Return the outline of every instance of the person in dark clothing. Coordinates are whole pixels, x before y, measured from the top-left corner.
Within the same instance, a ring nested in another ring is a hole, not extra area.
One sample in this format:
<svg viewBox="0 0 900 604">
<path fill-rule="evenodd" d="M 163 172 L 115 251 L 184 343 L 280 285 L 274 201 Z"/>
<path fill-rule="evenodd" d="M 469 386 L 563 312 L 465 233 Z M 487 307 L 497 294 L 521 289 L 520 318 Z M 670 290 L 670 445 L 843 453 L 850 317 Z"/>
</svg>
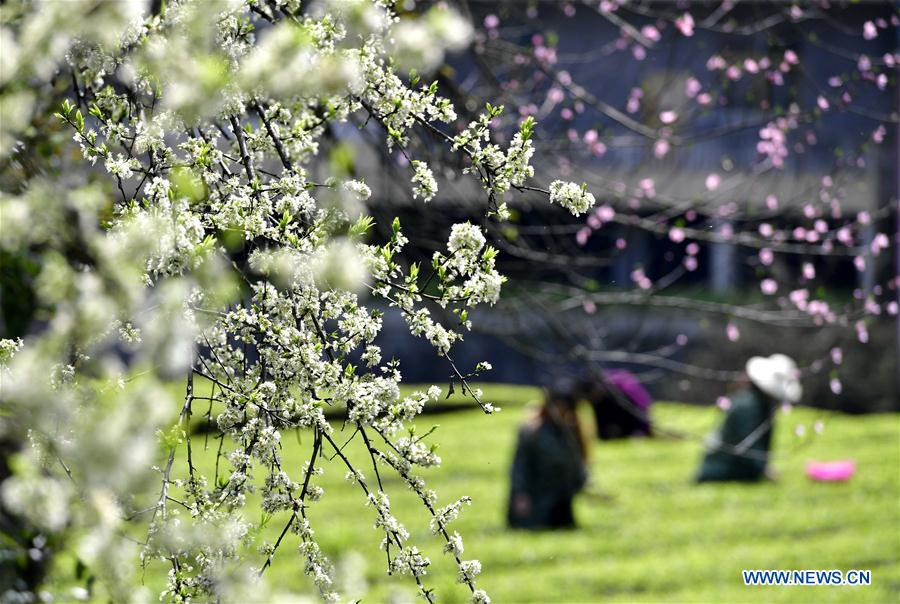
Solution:
<svg viewBox="0 0 900 604">
<path fill-rule="evenodd" d="M 578 386 L 577 397 L 586 399 L 590 403 L 595 417 L 597 437 L 603 440 L 644 436 L 650 436 L 652 432 L 648 413 L 653 399 L 636 376 L 627 370 L 620 369 L 604 370 L 602 379 L 585 380 Z"/>
<path fill-rule="evenodd" d="M 548 392 L 540 409 L 520 427 L 511 472 L 511 485 L 507 517 L 508 525 L 513 528 L 574 528 L 573 498 L 584 486 L 587 480 L 586 448 L 576 412 L 576 399 L 570 390 L 554 389 Z"/>
<path fill-rule="evenodd" d="M 784 355 L 777 354 L 767 358 L 755 356 L 749 360 L 745 368 L 751 385 L 732 396 L 724 422 L 717 433 L 713 435 L 696 478 L 697 482 L 732 481 L 757 481 L 767 476 L 771 437 L 775 413 L 778 404 L 783 401 L 797 403 L 802 395 L 802 388 L 799 382 L 797 367 L 793 360 Z"/>
</svg>

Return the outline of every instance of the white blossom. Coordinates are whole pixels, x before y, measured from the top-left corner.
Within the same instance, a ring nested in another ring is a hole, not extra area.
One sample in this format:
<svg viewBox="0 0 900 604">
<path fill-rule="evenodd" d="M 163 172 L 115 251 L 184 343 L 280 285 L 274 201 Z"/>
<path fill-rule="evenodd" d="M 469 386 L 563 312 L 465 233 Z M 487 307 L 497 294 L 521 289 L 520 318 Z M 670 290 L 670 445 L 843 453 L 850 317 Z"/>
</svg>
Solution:
<svg viewBox="0 0 900 604">
<path fill-rule="evenodd" d="M 592 193 L 587 192 L 585 184 L 580 186 L 574 183 L 557 180 L 551 183 L 550 188 L 550 202 L 559 204 L 569 210 L 574 216 L 578 216 L 587 212 L 595 203 L 595 199 Z"/>
<path fill-rule="evenodd" d="M 438 189 L 437 183 L 430 168 L 424 161 L 413 160 L 412 164 L 415 170 L 415 174 L 412 178 L 413 188 L 413 197 L 416 198 L 420 196 L 426 202 L 434 198 Z"/>
</svg>

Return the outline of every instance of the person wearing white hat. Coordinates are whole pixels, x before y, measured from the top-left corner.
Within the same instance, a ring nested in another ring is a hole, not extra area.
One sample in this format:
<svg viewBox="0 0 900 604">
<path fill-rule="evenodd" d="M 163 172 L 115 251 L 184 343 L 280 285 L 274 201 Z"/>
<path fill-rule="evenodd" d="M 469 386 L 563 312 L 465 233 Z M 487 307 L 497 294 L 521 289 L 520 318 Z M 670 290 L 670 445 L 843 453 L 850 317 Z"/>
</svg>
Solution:
<svg viewBox="0 0 900 604">
<path fill-rule="evenodd" d="M 697 478 L 697 482 L 726 481 L 754 481 L 766 477 L 774 414 L 779 402 L 797 403 L 802 398 L 802 387 L 799 380 L 799 371 L 794 360 L 784 354 L 774 354 L 768 357 L 753 357 L 747 361 L 745 368 L 750 383 L 748 387 L 732 396 L 724 422 L 716 434 L 712 436 Z"/>
</svg>

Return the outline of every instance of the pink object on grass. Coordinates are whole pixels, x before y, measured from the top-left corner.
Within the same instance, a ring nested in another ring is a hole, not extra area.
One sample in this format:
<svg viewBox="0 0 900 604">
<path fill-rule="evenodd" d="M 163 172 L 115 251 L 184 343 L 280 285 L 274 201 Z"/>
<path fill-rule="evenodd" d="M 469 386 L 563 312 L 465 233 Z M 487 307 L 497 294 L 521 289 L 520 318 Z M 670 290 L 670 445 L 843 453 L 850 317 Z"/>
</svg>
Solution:
<svg viewBox="0 0 900 604">
<path fill-rule="evenodd" d="M 807 462 L 805 470 L 808 477 L 813 480 L 830 482 L 835 481 L 845 481 L 849 479 L 854 475 L 856 468 L 856 464 L 854 460 L 841 460 L 828 462 L 813 461 Z"/>
</svg>

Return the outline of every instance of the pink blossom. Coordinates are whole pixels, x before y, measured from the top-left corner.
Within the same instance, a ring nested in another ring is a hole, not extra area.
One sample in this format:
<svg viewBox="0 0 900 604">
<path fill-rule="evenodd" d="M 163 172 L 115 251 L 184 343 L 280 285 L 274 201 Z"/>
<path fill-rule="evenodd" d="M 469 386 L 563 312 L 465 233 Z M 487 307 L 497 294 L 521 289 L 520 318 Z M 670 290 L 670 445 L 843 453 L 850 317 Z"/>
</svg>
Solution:
<svg viewBox="0 0 900 604">
<path fill-rule="evenodd" d="M 865 270 L 866 266 L 866 262 L 863 256 L 856 256 L 854 259 L 854 264 L 857 271 L 861 272 Z"/>
<path fill-rule="evenodd" d="M 874 256 L 875 255 L 879 255 L 882 249 L 887 249 L 889 246 L 889 240 L 886 234 L 882 233 L 877 233 L 873 238 L 870 244 L 870 248 Z"/>
<path fill-rule="evenodd" d="M 784 60 L 789 64 L 798 64 L 799 59 L 795 51 L 791 50 L 786 50 L 784 54 Z"/>
<path fill-rule="evenodd" d="M 563 119 L 567 120 L 571 120 L 574 116 L 573 111 L 569 108 L 565 108 L 561 110 L 560 114 Z"/>
<path fill-rule="evenodd" d="M 804 437 L 806 433 L 806 428 L 803 424 L 799 424 L 795 426 L 794 432 L 797 437 L 800 438 Z"/>
<path fill-rule="evenodd" d="M 571 18 L 572 17 L 576 14 L 576 10 L 573 4 L 566 4 L 563 9 L 566 16 Z"/>
<path fill-rule="evenodd" d="M 886 132 L 884 125 L 879 125 L 876 129 L 872 134 L 872 140 L 876 143 L 882 143 L 884 139 Z"/>
<path fill-rule="evenodd" d="M 586 144 L 591 145 L 597 141 L 599 136 L 595 129 L 590 129 L 585 132 L 583 139 Z"/>
<path fill-rule="evenodd" d="M 587 242 L 593 230 L 589 227 L 583 227 L 577 231 L 576 236 L 576 241 L 579 246 L 584 246 Z"/>
<path fill-rule="evenodd" d="M 628 99 L 626 103 L 626 111 L 630 113 L 636 113 L 640 108 L 640 100 L 643 96 L 643 91 L 639 88 L 635 87 L 630 91 Z"/>
<path fill-rule="evenodd" d="M 574 142 L 578 140 L 579 139 L 579 135 L 577 130 L 573 128 L 569 128 L 566 132 L 568 138 L 570 142 Z"/>
<path fill-rule="evenodd" d="M 557 80 L 564 86 L 568 86 L 572 84 L 572 79 L 571 74 L 567 71 L 563 70 L 558 73 Z"/>
<path fill-rule="evenodd" d="M 616 247 L 618 250 L 622 250 L 626 248 L 627 246 L 627 242 L 622 238 L 618 238 L 616 241 Z"/>
<path fill-rule="evenodd" d="M 875 24 L 871 21 L 866 21 L 863 26 L 863 35 L 864 39 L 869 40 L 875 39 L 878 35 L 878 33 Z"/>
<path fill-rule="evenodd" d="M 547 94 L 547 101 L 553 104 L 557 104 L 563 101 L 565 97 L 563 90 L 560 88 L 555 86 L 550 88 Z"/>
<path fill-rule="evenodd" d="M 842 227 L 837 231 L 836 236 L 839 241 L 845 245 L 849 246 L 853 244 L 853 239 L 851 231 L 848 227 Z"/>
<path fill-rule="evenodd" d="M 654 144 L 654 155 L 657 159 L 661 159 L 667 155 L 670 149 L 670 145 L 669 141 L 663 138 L 658 140 Z"/>
<path fill-rule="evenodd" d="M 659 117 L 661 122 L 668 125 L 674 123 L 678 118 L 678 114 L 674 111 L 668 110 L 660 113 Z"/>
<path fill-rule="evenodd" d="M 651 41 L 656 42 L 661 39 L 661 35 L 658 29 L 651 25 L 644 25 L 641 30 L 642 35 Z"/>
<path fill-rule="evenodd" d="M 881 315 L 881 306 L 871 298 L 867 298 L 864 305 L 866 313 L 873 315 Z"/>
<path fill-rule="evenodd" d="M 675 25 L 684 36 L 689 37 L 693 35 L 695 22 L 691 14 L 689 13 L 685 13 L 675 19 Z"/>
<path fill-rule="evenodd" d="M 695 242 L 690 242 L 686 247 L 686 252 L 688 255 L 695 256 L 699 253 L 699 245 Z"/>
<path fill-rule="evenodd" d="M 800 310 L 806 310 L 808 306 L 808 300 L 809 294 L 808 290 L 804 289 L 798 289 L 790 292 L 789 297 L 790 301 Z"/>
<path fill-rule="evenodd" d="M 812 263 L 804 262 L 802 267 L 802 271 L 804 279 L 811 280 L 815 278 L 815 269 Z"/>
<path fill-rule="evenodd" d="M 602 157 L 606 153 L 607 149 L 606 145 L 601 142 L 597 142 L 591 145 L 591 150 L 592 154 L 598 157 Z"/>
<path fill-rule="evenodd" d="M 821 219 L 817 219 L 814 223 L 814 228 L 816 232 L 823 234 L 828 231 L 828 225 L 825 221 Z"/>
<path fill-rule="evenodd" d="M 750 58 L 746 58 L 743 64 L 744 70 L 746 70 L 748 73 L 755 74 L 759 72 L 759 64 L 754 60 Z"/>
<path fill-rule="evenodd" d="M 490 29 L 494 29 L 498 27 L 500 23 L 499 18 L 493 14 L 488 14 L 484 19 L 484 24 L 486 28 Z"/>
<path fill-rule="evenodd" d="M 763 294 L 768 295 L 772 295 L 776 293 L 778 288 L 777 282 L 773 279 L 769 278 L 765 278 L 760 283 L 760 288 Z"/>
<path fill-rule="evenodd" d="M 741 75 L 741 71 L 739 67 L 732 65 L 727 68 L 726 73 L 726 77 L 734 81 L 740 79 Z"/>
<path fill-rule="evenodd" d="M 683 261 L 684 266 L 687 271 L 692 272 L 696 270 L 698 266 L 698 262 L 696 256 L 686 256 Z"/>
<path fill-rule="evenodd" d="M 585 300 L 582 305 L 584 311 L 588 314 L 594 314 L 596 311 L 596 304 L 590 300 Z"/>
<path fill-rule="evenodd" d="M 761 236 L 768 238 L 772 236 L 774 231 L 772 225 L 768 223 L 760 223 L 758 230 Z"/>
<path fill-rule="evenodd" d="M 871 221 L 871 214 L 867 211 L 860 211 L 857 215 L 857 220 L 860 224 L 864 225 L 868 225 Z"/>
<path fill-rule="evenodd" d="M 829 109 L 829 104 L 828 100 L 824 97 L 820 95 L 820 96 L 817 97 L 817 104 L 820 109 L 824 111 Z"/>
<path fill-rule="evenodd" d="M 857 62 L 857 66 L 860 72 L 868 72 L 871 68 L 871 59 L 865 55 L 860 55 Z"/>
<path fill-rule="evenodd" d="M 720 70 L 724 69 L 727 64 L 723 57 L 719 55 L 712 55 L 708 60 L 706 64 L 706 68 L 711 71 Z"/>
<path fill-rule="evenodd" d="M 712 98 L 710 94 L 704 92 L 697 95 L 697 103 L 703 106 L 709 105 L 712 101 Z"/>
<path fill-rule="evenodd" d="M 688 340 L 688 336 L 686 334 L 680 333 L 682 334 L 678 334 L 676 338 L 676 342 L 679 346 L 683 346 L 687 344 Z"/>
<path fill-rule="evenodd" d="M 888 314 L 895 316 L 898 314 L 898 301 L 893 301 L 888 302 L 885 307 Z"/>
<path fill-rule="evenodd" d="M 685 233 L 684 229 L 678 227 L 674 227 L 669 230 L 668 236 L 670 240 L 675 243 L 680 243 L 684 241 L 685 237 Z"/>
<path fill-rule="evenodd" d="M 640 45 L 636 44 L 632 46 L 632 54 L 634 58 L 638 61 L 643 61 L 646 57 L 646 49 Z"/>
<path fill-rule="evenodd" d="M 716 401 L 716 406 L 723 411 L 727 411 L 731 406 L 731 401 L 729 397 L 723 396 L 719 396 Z"/>
<path fill-rule="evenodd" d="M 830 354 L 832 361 L 835 365 L 839 365 L 842 363 L 843 357 L 842 349 L 839 347 L 834 347 L 830 350 Z"/>
<path fill-rule="evenodd" d="M 714 173 L 710 173 L 705 180 L 705 185 L 708 190 L 713 191 L 719 187 L 721 180 L 720 176 Z"/>
<path fill-rule="evenodd" d="M 761 248 L 758 255 L 761 264 L 765 266 L 771 265 L 774 260 L 774 255 L 773 251 L 769 248 Z"/>
<path fill-rule="evenodd" d="M 637 284 L 640 289 L 645 290 L 652 288 L 652 282 L 645 274 L 642 268 L 638 268 L 633 270 L 631 274 L 631 278 L 634 283 Z"/>
<path fill-rule="evenodd" d="M 768 195 L 765 200 L 767 208 L 770 210 L 776 210 L 778 207 L 778 201 L 776 195 Z"/>
<path fill-rule="evenodd" d="M 862 321 L 856 321 L 855 327 L 857 332 L 857 336 L 859 341 L 864 344 L 868 342 L 869 336 L 865 323 Z"/>
<path fill-rule="evenodd" d="M 730 322 L 726 325 L 726 335 L 729 340 L 733 342 L 737 341 L 740 337 L 740 332 L 737 326 Z"/>
<path fill-rule="evenodd" d="M 598 207 L 595 211 L 595 215 L 603 222 L 608 222 L 614 219 L 616 214 L 614 209 L 607 204 L 603 205 Z"/>
<path fill-rule="evenodd" d="M 697 79 L 693 77 L 689 77 L 685 84 L 685 95 L 689 98 L 693 98 L 701 91 L 702 87 L 700 83 Z"/>
<path fill-rule="evenodd" d="M 843 83 L 842 79 L 838 76 L 833 76 L 828 79 L 828 84 L 832 87 L 840 87 Z"/>
</svg>

